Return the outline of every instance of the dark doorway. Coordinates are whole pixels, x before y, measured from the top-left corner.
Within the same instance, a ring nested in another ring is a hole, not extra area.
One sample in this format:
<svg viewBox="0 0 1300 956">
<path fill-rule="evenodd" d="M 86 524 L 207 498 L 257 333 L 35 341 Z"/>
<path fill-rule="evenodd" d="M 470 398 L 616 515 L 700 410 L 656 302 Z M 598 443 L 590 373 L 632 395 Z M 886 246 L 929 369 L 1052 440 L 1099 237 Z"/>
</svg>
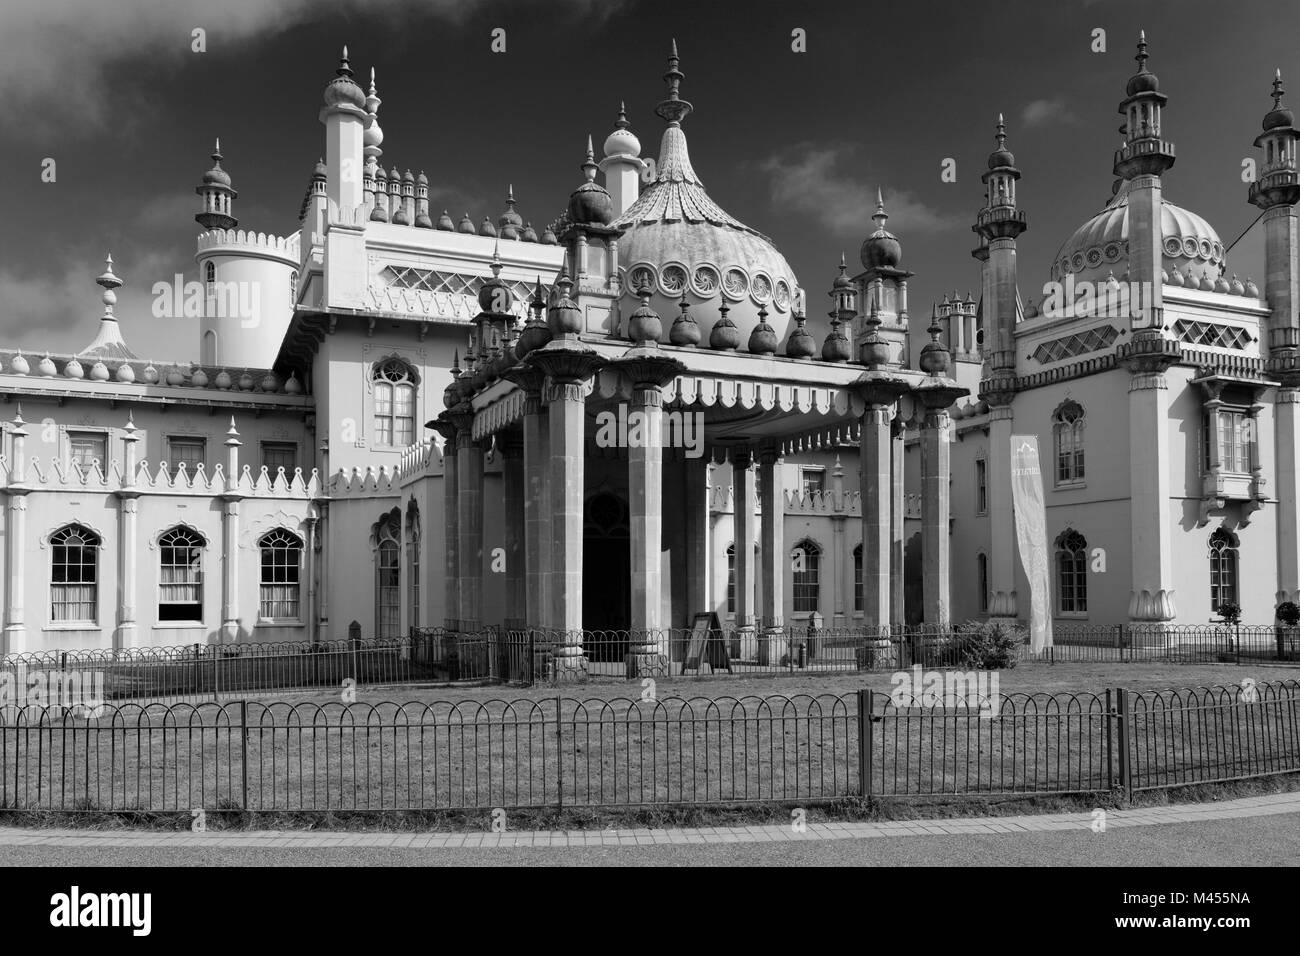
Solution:
<svg viewBox="0 0 1300 956">
<path fill-rule="evenodd" d="M 610 492 L 598 492 L 586 502 L 584 520 L 583 591 L 583 625 L 585 630 L 627 631 L 631 625 L 630 545 L 629 512 L 627 502 Z M 621 660 L 626 648 L 615 646 L 619 643 L 612 634 L 592 643 L 587 656 L 594 660 Z"/>
<path fill-rule="evenodd" d="M 907 625 L 922 624 L 924 612 L 922 541 L 921 533 L 917 532 L 905 543 L 904 558 L 904 620 Z"/>
</svg>

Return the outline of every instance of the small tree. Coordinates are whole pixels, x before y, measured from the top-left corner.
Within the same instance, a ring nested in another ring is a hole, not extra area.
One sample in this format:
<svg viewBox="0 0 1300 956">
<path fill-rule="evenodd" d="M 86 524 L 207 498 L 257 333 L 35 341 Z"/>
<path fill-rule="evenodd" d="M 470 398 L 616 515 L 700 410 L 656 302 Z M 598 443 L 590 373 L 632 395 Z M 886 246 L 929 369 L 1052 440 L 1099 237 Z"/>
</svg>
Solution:
<svg viewBox="0 0 1300 956">
<path fill-rule="evenodd" d="M 1288 627 L 1294 627 L 1300 623 L 1300 605 L 1290 601 L 1286 601 L 1279 604 L 1276 609 L 1276 617 L 1279 622 Z"/>
<path fill-rule="evenodd" d="M 1242 610 L 1239 604 L 1231 601 L 1225 601 L 1220 604 L 1218 609 L 1221 617 L 1225 623 L 1234 625 L 1240 622 Z"/>
</svg>

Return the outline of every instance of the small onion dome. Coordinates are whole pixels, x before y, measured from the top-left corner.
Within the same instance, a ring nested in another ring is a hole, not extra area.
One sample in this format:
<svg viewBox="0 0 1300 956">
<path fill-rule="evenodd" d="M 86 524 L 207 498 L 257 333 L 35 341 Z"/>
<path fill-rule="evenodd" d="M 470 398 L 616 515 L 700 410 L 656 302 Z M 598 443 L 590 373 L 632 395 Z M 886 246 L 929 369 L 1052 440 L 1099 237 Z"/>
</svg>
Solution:
<svg viewBox="0 0 1300 956">
<path fill-rule="evenodd" d="M 436 224 L 436 229 L 443 231 L 454 231 L 455 226 L 446 209 L 444 209 Z"/>
<path fill-rule="evenodd" d="M 520 237 L 519 229 L 510 223 L 500 228 L 500 237 L 509 240 L 518 241 Z"/>
<path fill-rule="evenodd" d="M 1233 274 L 1229 288 L 1230 294 L 1237 295 L 1243 295 L 1245 292 L 1245 287 L 1235 274 Z"/>
<path fill-rule="evenodd" d="M 1183 286 L 1184 279 L 1182 274 L 1176 267 L 1169 272 L 1166 280 L 1169 285 L 1177 287 Z"/>
<path fill-rule="evenodd" d="M 506 200 L 507 208 L 498 220 L 498 224 L 503 231 L 508 226 L 513 227 L 517 232 L 523 225 L 522 217 L 515 210 L 516 201 L 513 195 L 513 187 L 511 183 L 508 189 L 508 195 Z"/>
<path fill-rule="evenodd" d="M 55 364 L 47 352 L 38 364 L 38 373 L 43 377 L 53 377 L 58 373 Z"/>
<path fill-rule="evenodd" d="M 1141 93 L 1155 92 L 1159 91 L 1159 84 L 1158 77 L 1147 69 L 1146 62 L 1148 58 L 1147 45 L 1144 31 L 1141 31 L 1137 46 L 1138 52 L 1135 58 L 1139 65 L 1139 71 L 1130 78 L 1126 87 L 1126 95 L 1131 97 Z"/>
<path fill-rule="evenodd" d="M 268 371 L 260 383 L 261 390 L 268 393 L 277 391 L 279 387 L 279 381 L 273 372 Z"/>
<path fill-rule="evenodd" d="M 740 333 L 734 322 L 728 316 L 729 308 L 724 301 L 719 310 L 719 319 L 714 323 L 710 336 L 709 345 L 712 350 L 734 350 L 738 348 L 740 341 Z"/>
<path fill-rule="evenodd" d="M 204 185 L 218 185 L 227 187 L 231 186 L 231 179 L 228 173 L 222 168 L 220 164 L 223 157 L 220 150 L 219 141 L 217 139 L 214 151 L 211 155 L 215 165 L 205 173 L 202 180 Z"/>
<path fill-rule="evenodd" d="M 146 366 L 142 373 L 142 379 L 145 384 L 156 384 L 159 380 L 159 374 L 156 368 L 150 364 Z M 229 375 L 223 372 L 226 376 L 229 381 Z M 220 379 L 220 374 L 217 379 Z"/>
<path fill-rule="evenodd" d="M 477 299 L 482 312 L 493 314 L 510 314 L 514 301 L 514 296 L 507 282 L 499 277 L 503 266 L 496 250 L 491 261 L 492 277 L 484 282 L 478 293 Z"/>
<path fill-rule="evenodd" d="M 521 236 L 523 242 L 535 243 L 538 242 L 538 235 L 531 225 L 531 223 L 526 224 Z"/>
<path fill-rule="evenodd" d="M 287 394 L 295 395 L 302 393 L 302 386 L 296 377 L 296 372 L 291 371 L 291 375 L 285 384 L 284 389 Z"/>
<path fill-rule="evenodd" d="M 1199 289 L 1203 291 L 1215 291 L 1215 282 L 1206 274 L 1201 276 L 1199 284 Z"/>
<path fill-rule="evenodd" d="M 10 364 L 10 371 L 15 374 L 20 375 L 24 375 L 28 374 L 30 367 L 27 359 L 22 355 L 21 351 L 17 351 L 11 359 Z"/>
<path fill-rule="evenodd" d="M 238 388 L 243 391 L 252 391 L 254 387 L 254 379 L 250 371 L 244 371 L 240 376 L 237 383 Z"/>
<path fill-rule="evenodd" d="M 1265 117 L 1263 123 L 1263 130 L 1268 131 L 1276 128 L 1294 126 L 1295 119 L 1294 114 L 1289 108 L 1281 105 L 1281 99 L 1285 92 L 1282 86 L 1280 69 L 1275 72 L 1272 95 L 1274 102 L 1273 108 Z"/>
<path fill-rule="evenodd" d="M 327 84 L 323 96 L 324 103 L 327 107 L 350 106 L 360 110 L 365 110 L 366 97 L 362 90 L 352 79 L 353 72 L 350 68 L 346 46 L 344 46 L 339 68 L 336 71 L 336 76 Z"/>
<path fill-rule="evenodd" d="M 838 317 L 838 313 L 832 313 L 831 328 L 823 343 L 822 352 L 823 361 L 838 363 L 848 362 L 851 357 L 851 352 L 848 340 L 841 328 L 841 323 Z"/>
<path fill-rule="evenodd" d="M 543 232 L 540 241 L 541 244 L 546 245 L 556 245 L 558 240 L 552 226 L 548 225 Z"/>
<path fill-rule="evenodd" d="M 323 159 L 318 159 L 318 163 L 315 165 L 313 173 L 313 179 L 321 181 L 325 181 L 327 177 L 327 167 Z"/>
<path fill-rule="evenodd" d="M 404 184 L 409 184 L 414 185 L 416 180 L 411 170 L 408 168 L 401 179 Z"/>
<path fill-rule="evenodd" d="M 594 155 L 591 139 L 589 135 L 585 160 L 581 167 L 587 180 L 571 194 L 568 205 L 569 218 L 576 224 L 586 224 L 606 225 L 614 219 L 613 199 L 604 188 L 595 182 L 595 177 L 598 167 L 594 160 Z"/>
<path fill-rule="evenodd" d="M 1248 277 L 1245 283 L 1245 294 L 1252 297 L 1258 297 L 1260 293 L 1258 288 L 1252 278 Z"/>
<path fill-rule="evenodd" d="M 995 136 L 998 146 L 990 155 L 988 159 L 988 169 L 1014 166 L 1015 162 L 1014 155 L 1005 147 L 1006 129 L 1003 114 L 999 113 Z"/>
<path fill-rule="evenodd" d="M 232 387 L 232 379 L 230 374 L 227 370 L 223 369 L 217 373 L 213 383 L 218 389 L 227 390 Z"/>
<path fill-rule="evenodd" d="M 684 292 L 678 306 L 681 313 L 676 319 L 670 331 L 670 342 L 674 345 L 692 347 L 697 346 L 701 340 L 702 334 L 698 324 L 689 312 L 690 305 Z"/>
<path fill-rule="evenodd" d="M 445 407 L 449 409 L 459 403 L 459 379 L 461 372 L 459 365 L 459 349 L 455 349 L 454 353 L 453 364 L 450 370 L 451 379 L 444 390 L 443 397 Z"/>
<path fill-rule="evenodd" d="M 767 322 L 767 309 L 761 305 L 757 314 L 759 321 L 752 331 L 748 343 L 748 351 L 755 354 L 772 355 L 776 353 L 778 342 L 774 329 Z"/>
<path fill-rule="evenodd" d="M 562 271 L 556 283 L 558 294 L 548 313 L 548 325 L 553 337 L 568 334 L 578 334 L 582 328 L 582 317 L 577 305 L 569 295 L 573 284 L 567 273 Z"/>
<path fill-rule="evenodd" d="M 538 275 L 533 296 L 529 304 L 531 314 L 515 345 L 515 354 L 517 359 L 522 360 L 529 353 L 544 346 L 552 340 L 551 332 L 542 317 L 546 307 L 546 302 L 541 281 Z"/>
<path fill-rule="evenodd" d="M 1025 308 L 1024 313 L 1024 317 L 1028 319 L 1037 317 L 1039 314 L 1039 309 L 1035 300 L 1031 299 Z"/>
<path fill-rule="evenodd" d="M 940 339 L 942 328 L 939 321 L 937 306 L 932 306 L 931 324 L 927 330 L 932 340 L 923 347 L 919 360 L 919 366 L 926 372 L 932 375 L 940 376 L 947 371 L 950 365 L 950 354 Z"/>
<path fill-rule="evenodd" d="M 184 386 L 185 380 L 185 376 L 178 366 L 174 366 L 168 370 L 166 378 L 166 384 L 176 387 Z"/>
<path fill-rule="evenodd" d="M 64 371 L 65 376 L 71 379 L 80 379 L 84 377 L 84 371 L 80 362 L 75 357 L 65 364 Z"/>
<path fill-rule="evenodd" d="M 456 231 L 463 234 L 475 234 L 476 230 L 468 213 L 465 213 L 459 222 Z"/>
<path fill-rule="evenodd" d="M 200 367 L 195 370 L 191 378 L 191 384 L 195 387 L 206 387 L 209 383 L 209 379 L 205 371 Z"/>
<path fill-rule="evenodd" d="M 864 267 L 870 269 L 882 267 L 897 267 L 901 259 L 901 245 L 896 237 L 884 227 L 889 217 L 885 212 L 882 194 L 878 188 L 876 213 L 872 217 L 877 227 L 864 242 L 860 251 L 860 258 Z"/>
<path fill-rule="evenodd" d="M 862 359 L 868 366 L 876 367 L 887 364 L 890 358 L 890 350 L 889 343 L 880 338 L 878 329 L 881 323 L 878 307 L 874 303 L 867 322 L 868 332 L 864 345 Z"/>
<path fill-rule="evenodd" d="M 798 359 L 807 359 L 812 357 L 816 351 L 815 341 L 812 335 L 805 330 L 806 317 L 802 315 L 795 316 L 796 328 L 791 334 L 787 342 L 786 355 L 791 358 Z"/>
<path fill-rule="evenodd" d="M 632 341 L 639 343 L 657 342 L 662 334 L 662 322 L 658 314 L 650 307 L 649 302 L 651 291 L 649 287 L 644 285 L 636 291 L 642 304 L 629 316 L 628 335 Z M 672 331 L 676 332 L 676 322 Z"/>
<path fill-rule="evenodd" d="M 492 237 L 496 237 L 498 234 L 496 228 L 488 217 L 485 217 L 478 231 L 479 236 Z"/>
<path fill-rule="evenodd" d="M 628 155 L 634 157 L 639 157 L 641 146 L 638 139 L 630 130 L 624 105 L 621 101 L 615 130 L 606 138 L 603 149 L 605 157 L 612 157 L 618 155 Z"/>
<path fill-rule="evenodd" d="M 129 363 L 123 362 L 117 369 L 115 375 L 118 381 L 124 383 L 131 383 L 135 381 L 135 374 L 133 368 Z"/>
<path fill-rule="evenodd" d="M 1229 292 L 1230 288 L 1228 280 L 1221 275 L 1213 282 L 1213 291 L 1225 294 Z"/>
</svg>

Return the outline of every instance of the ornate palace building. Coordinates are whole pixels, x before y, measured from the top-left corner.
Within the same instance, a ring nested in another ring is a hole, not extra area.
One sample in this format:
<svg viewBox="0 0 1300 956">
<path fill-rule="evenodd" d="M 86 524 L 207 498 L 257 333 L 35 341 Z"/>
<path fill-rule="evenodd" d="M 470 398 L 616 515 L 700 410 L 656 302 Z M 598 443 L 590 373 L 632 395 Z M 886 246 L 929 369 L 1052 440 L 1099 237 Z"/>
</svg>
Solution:
<svg viewBox="0 0 1300 956">
<path fill-rule="evenodd" d="M 220 148 L 198 187 L 197 279 L 155 291 L 156 307 L 197 318 L 196 362 L 142 358 L 129 346 L 132 318 L 115 314 L 118 264 L 98 276 L 104 308 L 93 342 L 76 355 L 0 350 L 0 385 L 8 405 L 2 451 L 4 652 L 341 638 L 355 619 L 367 636 L 390 637 L 443 621 L 522 624 L 564 630 L 557 666 L 583 668 L 582 629 L 686 627 L 703 610 L 739 627 L 741 656 L 765 662 L 785 653 L 780 625 L 807 621 L 842 627 L 1027 614 L 1024 580 L 1015 551 L 1010 476 L 1011 434 L 1036 434 L 1043 450 L 1055 612 L 1061 620 L 1202 622 L 1231 599 L 1260 621 L 1300 588 L 1300 518 L 1295 503 L 1298 408 L 1297 132 L 1277 81 L 1249 200 L 1265 210 L 1265 288 L 1230 274 L 1215 230 L 1161 195 L 1175 149 L 1161 134 L 1165 101 L 1142 45 L 1121 109 L 1127 123 L 1112 198 L 1060 248 L 1051 276 L 1069 295 L 1022 304 L 1016 267 L 1019 174 L 1000 124 L 976 227 L 982 289 L 927 309 L 925 335 L 910 324 L 907 272 L 881 196 L 854 269 L 841 258 L 826 319 L 810 317 L 805 291 L 772 241 L 711 200 L 689 158 L 677 48 L 669 57 L 658 159 L 646 159 L 623 111 L 598 158 L 589 138 L 578 184 L 557 220 L 534 227 L 509 189 L 502 214 L 479 221 L 430 208 L 427 176 L 385 165 L 377 86 L 358 87 L 346 56 L 323 92 L 324 159 L 313 170 L 292 236 L 241 230 Z M 651 635 L 630 648 L 633 671 L 654 667 L 663 649 Z M 1073 298 L 1086 284 L 1115 294 Z"/>
</svg>

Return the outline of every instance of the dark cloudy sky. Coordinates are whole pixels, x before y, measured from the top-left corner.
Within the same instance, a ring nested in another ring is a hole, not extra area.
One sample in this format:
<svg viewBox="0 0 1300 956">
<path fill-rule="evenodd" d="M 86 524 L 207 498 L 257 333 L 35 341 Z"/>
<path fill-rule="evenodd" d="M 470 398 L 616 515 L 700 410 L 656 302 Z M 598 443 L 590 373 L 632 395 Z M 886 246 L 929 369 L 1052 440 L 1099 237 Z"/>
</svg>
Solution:
<svg viewBox="0 0 1300 956">
<path fill-rule="evenodd" d="M 971 231 L 995 115 L 1005 112 L 1030 225 L 1020 244 L 1022 294 L 1036 296 L 1058 245 L 1109 197 L 1120 101 L 1140 27 L 1148 31 L 1152 66 L 1170 97 L 1164 131 L 1178 146 L 1178 163 L 1165 180 L 1167 197 L 1205 216 L 1228 244 L 1255 219 L 1240 172 L 1264 113 L 1275 65 L 1300 88 L 1300 5 L 1272 2 L 998 0 L 994 2 L 675 2 L 652 0 L 4 0 L 0 10 L 0 94 L 6 107 L 0 140 L 5 217 L 0 222 L 0 342 L 33 350 L 76 350 L 90 342 L 100 309 L 93 279 L 110 249 L 126 282 L 118 308 L 128 342 L 150 358 L 195 358 L 194 319 L 156 320 L 149 313 L 149 286 L 179 270 L 193 276 L 195 185 L 219 134 L 237 190 L 241 226 L 290 234 L 314 162 L 324 149 L 319 96 L 347 42 L 359 80 L 378 69 L 385 163 L 428 173 L 434 209 L 496 218 L 512 181 L 524 216 L 539 225 L 556 216 L 576 184 L 587 132 L 600 145 L 623 98 L 646 155 L 655 155 L 663 123 L 653 114 L 670 39 L 677 38 L 686 79 L 681 91 L 697 108 L 686 124 L 694 165 L 714 198 L 731 214 L 773 237 L 809 293 L 809 310 L 821 312 L 841 249 L 854 261 L 880 184 L 911 270 L 914 313 L 945 290 L 979 288 Z M 1229 255 L 1230 271 L 1264 280 L 1258 226 Z M 490 53 L 490 32 L 507 30 L 507 53 Z M 807 53 L 791 52 L 791 29 L 807 30 Z M 1094 28 L 1106 29 L 1108 53 L 1089 51 Z M 207 30 L 207 53 L 189 52 L 195 27 Z M 940 182 L 943 158 L 957 160 L 957 182 Z M 45 157 L 57 160 L 57 183 L 40 182 Z"/>
</svg>

